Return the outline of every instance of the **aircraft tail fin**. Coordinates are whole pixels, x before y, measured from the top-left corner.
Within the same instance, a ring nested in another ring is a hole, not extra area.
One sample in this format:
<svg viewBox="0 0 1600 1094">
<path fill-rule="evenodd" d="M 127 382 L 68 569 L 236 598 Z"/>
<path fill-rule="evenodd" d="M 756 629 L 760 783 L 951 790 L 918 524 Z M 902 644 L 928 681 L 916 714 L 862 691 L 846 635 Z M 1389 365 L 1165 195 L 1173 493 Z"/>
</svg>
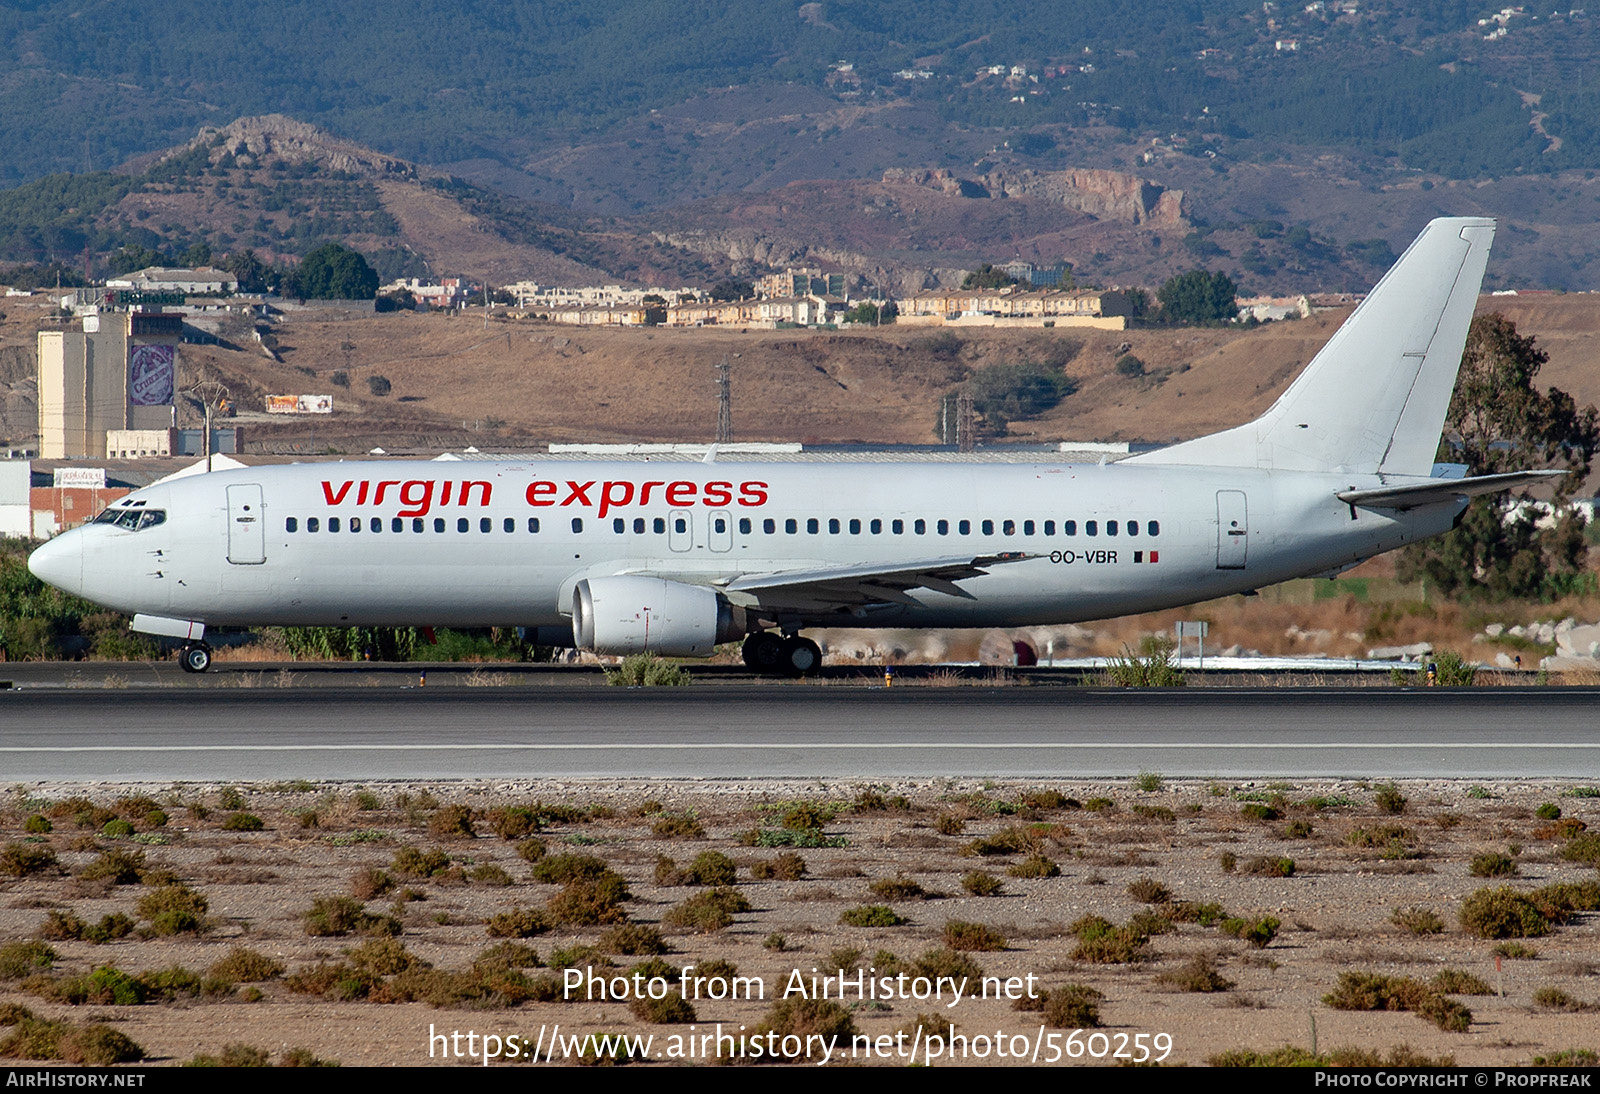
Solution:
<svg viewBox="0 0 1600 1094">
<path fill-rule="evenodd" d="M 1125 460 L 1148 464 L 1243 466 L 1269 469 L 1430 475 L 1495 230 L 1494 220 L 1483 218 L 1439 218 L 1429 224 L 1272 407 L 1254 422 Z"/>
</svg>

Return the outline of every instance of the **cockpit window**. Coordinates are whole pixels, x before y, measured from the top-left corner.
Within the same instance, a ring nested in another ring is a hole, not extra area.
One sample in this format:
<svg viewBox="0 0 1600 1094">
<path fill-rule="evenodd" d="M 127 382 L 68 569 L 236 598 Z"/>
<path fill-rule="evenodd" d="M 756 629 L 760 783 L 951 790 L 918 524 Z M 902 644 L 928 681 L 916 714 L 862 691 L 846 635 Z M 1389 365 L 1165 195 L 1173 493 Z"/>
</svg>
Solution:
<svg viewBox="0 0 1600 1094">
<path fill-rule="evenodd" d="M 129 531 L 137 531 L 163 524 L 167 516 L 163 510 L 153 509 L 139 509 L 131 508 L 111 508 L 104 511 L 95 518 L 93 523 L 111 524 Z"/>
</svg>

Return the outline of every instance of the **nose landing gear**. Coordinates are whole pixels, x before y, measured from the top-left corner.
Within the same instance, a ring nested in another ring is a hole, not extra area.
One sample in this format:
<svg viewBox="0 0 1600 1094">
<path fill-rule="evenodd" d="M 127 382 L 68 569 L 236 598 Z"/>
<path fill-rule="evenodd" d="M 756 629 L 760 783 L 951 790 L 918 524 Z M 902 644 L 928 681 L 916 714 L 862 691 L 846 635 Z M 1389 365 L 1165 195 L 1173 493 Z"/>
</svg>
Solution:
<svg viewBox="0 0 1600 1094">
<path fill-rule="evenodd" d="M 785 636 L 769 631 L 752 633 L 746 640 L 742 649 L 742 657 L 746 665 L 760 672 L 774 675 L 803 676 L 813 672 L 821 665 L 822 655 L 820 648 L 815 642 L 797 635 Z"/>
</svg>

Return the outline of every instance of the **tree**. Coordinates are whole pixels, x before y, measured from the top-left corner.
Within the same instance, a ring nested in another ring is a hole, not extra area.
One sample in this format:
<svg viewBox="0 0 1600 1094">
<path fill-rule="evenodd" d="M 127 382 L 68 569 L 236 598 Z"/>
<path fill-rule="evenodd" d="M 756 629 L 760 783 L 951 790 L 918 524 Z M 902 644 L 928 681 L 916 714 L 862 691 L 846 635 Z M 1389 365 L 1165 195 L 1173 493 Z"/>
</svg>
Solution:
<svg viewBox="0 0 1600 1094">
<path fill-rule="evenodd" d="M 726 302 L 746 299 L 754 295 L 754 288 L 751 282 L 729 278 L 719 282 L 710 289 L 708 294 L 711 300 L 719 302 Z"/>
<path fill-rule="evenodd" d="M 1170 279 L 1158 290 L 1157 297 L 1161 305 L 1163 318 L 1173 323 L 1211 323 L 1232 320 L 1237 316 L 1237 287 L 1227 275 L 1219 272 L 1214 274 L 1204 270 L 1193 270 Z"/>
<path fill-rule="evenodd" d="M 878 302 L 870 301 L 863 301 L 843 314 L 843 321 L 853 324 L 867 324 L 880 325 L 893 323 L 898 314 L 897 306 L 891 301 Z"/>
<path fill-rule="evenodd" d="M 230 254 L 222 263 L 222 268 L 234 276 L 238 283 L 239 291 L 247 293 L 258 293 L 267 291 L 269 276 L 272 272 L 268 266 L 260 260 L 252 248 Z"/>
<path fill-rule="evenodd" d="M 964 279 L 961 288 L 966 289 L 987 289 L 998 288 L 1018 284 L 1017 280 L 1006 273 L 1004 269 L 996 268 L 992 264 L 984 263 L 976 270 L 968 273 Z"/>
<path fill-rule="evenodd" d="M 293 273 L 290 294 L 302 299 L 352 299 L 369 300 L 375 297 L 379 283 L 378 276 L 359 253 L 335 243 L 328 243 L 308 253 Z"/>
<path fill-rule="evenodd" d="M 1600 426 L 1594 406 L 1578 409 L 1570 395 L 1553 387 L 1540 395 L 1533 382 L 1548 357 L 1531 336 L 1520 336 L 1512 322 L 1499 313 L 1474 317 L 1448 415 L 1440 459 L 1466 463 L 1471 474 L 1491 474 L 1547 467 L 1567 470 L 1551 501 L 1557 515 L 1549 527 L 1537 527 L 1535 510 L 1507 519 L 1515 500 L 1498 497 L 1476 498 L 1455 530 L 1443 537 L 1405 549 L 1397 567 L 1403 579 L 1423 577 L 1447 594 L 1472 594 L 1496 600 L 1515 597 L 1549 599 L 1576 589 L 1584 576 L 1587 553 L 1582 515 L 1561 511 L 1569 495 L 1585 480 L 1600 442 Z"/>
</svg>

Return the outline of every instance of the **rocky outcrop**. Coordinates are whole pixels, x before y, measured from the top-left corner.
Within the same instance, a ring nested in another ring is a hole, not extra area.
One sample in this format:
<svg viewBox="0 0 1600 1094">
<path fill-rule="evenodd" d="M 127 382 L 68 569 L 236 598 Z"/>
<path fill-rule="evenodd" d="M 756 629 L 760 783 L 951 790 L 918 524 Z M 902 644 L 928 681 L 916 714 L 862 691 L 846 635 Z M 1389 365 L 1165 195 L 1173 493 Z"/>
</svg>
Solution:
<svg viewBox="0 0 1600 1094">
<path fill-rule="evenodd" d="M 215 159 L 230 153 L 257 159 L 270 155 L 294 162 L 314 161 L 329 169 L 368 177 L 415 178 L 418 172 L 415 165 L 400 159 L 384 155 L 362 145 L 336 137 L 312 125 L 279 114 L 240 118 L 222 129 L 206 127 L 183 150 L 199 146 L 216 146 Z"/>
<path fill-rule="evenodd" d="M 1175 228 L 1186 227 L 1187 198 L 1182 190 L 1168 190 L 1148 180 L 1113 171 L 1097 169 L 1074 169 L 1059 171 L 995 170 L 973 179 L 961 179 L 946 169 L 919 168 L 907 169 L 898 168 L 884 171 L 882 182 L 914 185 L 953 196 L 1001 198 L 1019 196 L 1042 198 L 1102 219 L 1134 225 Z"/>
</svg>

